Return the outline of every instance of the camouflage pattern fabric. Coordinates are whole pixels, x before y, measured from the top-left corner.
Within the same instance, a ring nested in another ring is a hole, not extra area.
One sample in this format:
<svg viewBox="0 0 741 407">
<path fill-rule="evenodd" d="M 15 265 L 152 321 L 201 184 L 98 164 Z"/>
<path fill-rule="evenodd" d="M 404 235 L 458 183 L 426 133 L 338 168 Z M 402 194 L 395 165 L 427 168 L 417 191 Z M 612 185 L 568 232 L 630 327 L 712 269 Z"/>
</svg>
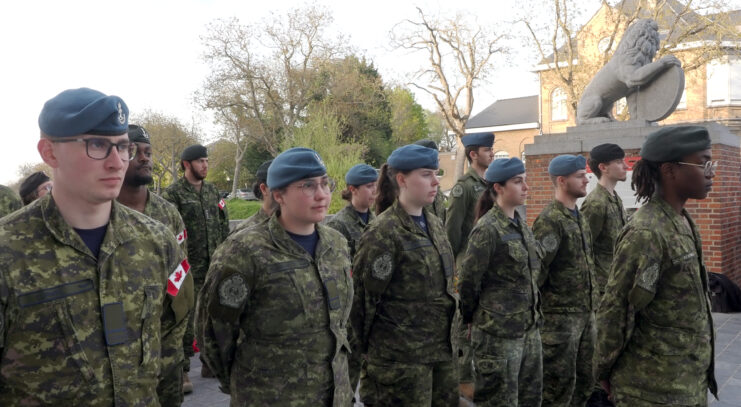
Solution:
<svg viewBox="0 0 741 407">
<path fill-rule="evenodd" d="M 362 353 L 367 354 L 368 363 L 386 364 L 393 363 L 424 365 L 440 362 L 455 363 L 454 352 L 457 348 L 451 335 L 453 319 L 456 313 L 457 297 L 454 288 L 454 264 L 453 255 L 440 220 L 425 207 L 424 211 L 428 224 L 429 236 L 412 219 L 397 201 L 393 205 L 377 217 L 366 229 L 361 238 L 353 264 L 353 278 L 355 285 L 355 297 L 351 319 L 353 331 L 358 337 Z M 361 399 L 365 398 L 363 387 L 361 383 Z M 386 390 L 376 388 L 375 391 L 387 394 Z M 433 387 L 432 392 L 436 395 L 440 390 Z M 377 381 L 376 387 L 382 386 Z"/>
<path fill-rule="evenodd" d="M 615 395 L 657 404 L 686 405 L 707 405 L 707 391 L 717 395 L 717 386 L 714 376 L 714 333 L 709 304 L 707 274 L 703 263 L 699 230 L 685 210 L 680 216 L 660 197 L 654 196 L 646 205 L 639 209 L 618 238 L 613 265 L 597 319 L 598 337 L 595 359 L 595 372 L 599 380 L 610 380 Z"/>
<path fill-rule="evenodd" d="M 271 217 L 265 213 L 261 207 L 257 212 L 248 218 L 239 223 L 230 234 L 235 234 L 240 231 L 251 227 L 266 221 Z"/>
<path fill-rule="evenodd" d="M 193 354 L 192 343 L 188 346 L 169 349 L 162 349 L 161 357 L 166 364 L 175 367 L 167 372 L 163 371 L 157 390 L 161 406 L 180 406 L 183 400 L 182 383 L 182 367 L 185 361 L 185 350 Z M 183 220 L 174 205 L 148 190 L 148 197 L 143 214 L 165 225 L 174 234 L 181 249 L 186 256 L 187 244 L 187 234 Z M 192 320 L 192 315 L 195 302 L 195 296 L 192 275 L 188 272 L 177 296 L 172 302 L 172 309 L 176 316 L 178 321 L 185 318 Z M 162 327 L 164 331 L 177 338 L 181 344 L 189 324 L 171 324 Z"/>
<path fill-rule="evenodd" d="M 445 407 L 459 407 L 457 364 L 444 362 L 421 364 L 394 362 L 385 362 L 377 360 L 368 363 L 366 367 L 366 373 L 361 382 L 361 388 L 362 400 L 365 405 L 376 407 L 418 406 Z"/>
<path fill-rule="evenodd" d="M 202 358 L 219 380 L 223 390 L 231 393 L 231 406 L 350 406 L 353 394 L 349 383 L 347 359 L 349 348 L 346 329 L 353 293 L 349 256 L 345 239 L 336 230 L 317 224 L 319 239 L 315 259 L 292 240 L 280 224 L 276 214 L 270 220 L 232 235 L 217 249 L 197 306 L 198 336 Z"/>
<path fill-rule="evenodd" d="M 604 291 L 612 261 L 615 244 L 619 235 L 627 220 L 622 200 L 615 192 L 612 196 L 602 185 L 598 184 L 594 190 L 588 194 L 581 207 L 581 213 L 586 219 L 589 226 L 593 242 L 593 252 L 595 267 L 595 276 L 600 294 L 600 298 Z"/>
<path fill-rule="evenodd" d="M 352 205 L 348 205 L 336 214 L 326 225 L 333 228 L 338 231 L 345 237 L 348 242 L 351 259 L 354 257 L 357 245 L 363 232 L 367 225 L 363 221 L 355 210 Z M 354 337 L 351 325 L 348 325 L 348 338 L 353 352 L 349 355 L 349 373 L 351 385 L 354 389 L 358 382 L 361 373 L 363 362 L 358 340 Z M 370 223 L 375 217 L 369 209 L 368 223 Z"/>
<path fill-rule="evenodd" d="M 505 338 L 493 336 L 474 326 L 472 330 L 472 344 L 474 349 L 475 383 L 474 399 L 476 406 L 483 407 L 499 406 L 504 407 L 518 406 L 536 407 L 541 405 L 542 391 L 542 350 L 540 333 L 536 327 L 526 331 L 520 338 Z"/>
<path fill-rule="evenodd" d="M 537 217 L 533 227 L 534 236 L 540 242 L 543 253 L 541 272 L 537 278 L 541 293 L 544 322 L 541 332 L 543 351 L 543 405 L 554 406 L 583 406 L 594 388 L 594 382 L 590 365 L 592 360 L 595 339 L 594 322 L 594 312 L 599 300 L 599 292 L 595 277 L 590 229 L 583 215 L 576 217 L 559 201 L 553 200 Z"/>
<path fill-rule="evenodd" d="M 446 196 L 439 187 L 436 194 L 435 199 L 431 204 L 427 205 L 437 217 L 441 220 L 444 225 L 446 221 L 446 203 L 448 198 Z"/>
<path fill-rule="evenodd" d="M 210 259 L 217 247 L 229 235 L 228 216 L 226 207 L 220 208 L 221 199 L 217 188 L 211 184 L 204 182 L 199 193 L 184 177 L 169 186 L 161 196 L 175 205 L 185 224 L 188 236 L 187 243 L 188 259 L 191 265 L 191 271 L 194 284 L 194 291 L 197 296 L 200 291 L 210 264 Z M 184 368 L 186 372 L 190 370 L 190 358 L 194 353 L 192 345 L 195 334 L 193 314 L 192 313 L 183 340 L 182 346 L 185 358 L 184 363 Z"/>
<path fill-rule="evenodd" d="M 539 405 L 542 382 L 542 361 L 540 337 L 538 327 L 542 322 L 537 281 L 537 276 L 540 269 L 539 248 L 532 231 L 516 212 L 517 224 L 509 219 L 496 203 L 477 223 L 472 230 L 466 251 L 462 259 L 459 284 L 460 308 L 464 325 L 472 323 L 479 335 L 478 341 L 472 336 L 475 372 L 475 388 L 474 401 L 488 403 L 480 405 L 518 405 L 518 398 L 522 405 Z"/>
<path fill-rule="evenodd" d="M 11 189 L 3 185 L 0 185 L 0 218 L 1 218 L 23 207 L 23 204 L 19 196 Z"/>
<path fill-rule="evenodd" d="M 0 372 L 0 406 L 34 405 L 139 406 L 160 406 L 157 396 L 158 374 L 171 371 L 171 359 L 161 359 L 161 349 L 166 353 L 181 346 L 173 333 L 186 319 L 177 320 L 172 303 L 179 293 L 168 290 L 168 283 L 184 259 L 174 237 L 163 225 L 114 201 L 107 230 L 97 260 L 77 233 L 64 221 L 50 194 L 0 221 Z M 173 327 L 168 333 L 164 327 Z"/>
</svg>

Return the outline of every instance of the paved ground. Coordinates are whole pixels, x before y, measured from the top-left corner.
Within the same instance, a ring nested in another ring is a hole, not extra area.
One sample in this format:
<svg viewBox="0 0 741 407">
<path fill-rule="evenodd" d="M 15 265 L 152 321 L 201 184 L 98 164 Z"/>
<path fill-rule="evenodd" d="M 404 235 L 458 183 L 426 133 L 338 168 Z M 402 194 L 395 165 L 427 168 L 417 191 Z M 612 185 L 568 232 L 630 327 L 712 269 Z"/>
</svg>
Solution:
<svg viewBox="0 0 741 407">
<path fill-rule="evenodd" d="M 716 401 L 711 395 L 709 398 L 711 407 L 741 407 L 741 314 L 713 314 L 716 331 L 716 366 L 715 371 L 718 384 L 720 401 Z M 216 379 L 207 379 L 200 376 L 201 363 L 197 355 L 191 359 L 191 373 L 190 378 L 194 385 L 194 392 L 186 396 L 183 407 L 229 407 L 229 396 L 220 392 Z"/>
</svg>

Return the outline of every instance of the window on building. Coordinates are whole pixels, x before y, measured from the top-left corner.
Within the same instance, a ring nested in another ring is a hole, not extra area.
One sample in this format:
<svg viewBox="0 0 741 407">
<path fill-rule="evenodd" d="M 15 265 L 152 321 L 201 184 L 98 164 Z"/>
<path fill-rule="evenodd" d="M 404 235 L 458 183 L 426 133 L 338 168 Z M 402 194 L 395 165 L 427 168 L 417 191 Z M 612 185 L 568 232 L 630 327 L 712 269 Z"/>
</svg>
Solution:
<svg viewBox="0 0 741 407">
<path fill-rule="evenodd" d="M 497 151 L 494 156 L 494 159 L 505 159 L 509 158 L 509 154 L 507 151 L 501 150 L 502 151 Z"/>
<path fill-rule="evenodd" d="M 560 121 L 568 119 L 567 96 L 564 90 L 560 88 L 556 88 L 551 94 L 551 121 Z"/>
<path fill-rule="evenodd" d="M 615 113 L 618 116 L 627 113 L 627 100 L 624 96 L 623 98 L 619 99 L 614 103 Z"/>
<path fill-rule="evenodd" d="M 734 56 L 729 57 L 725 57 L 712 61 L 707 64 L 707 102 L 708 106 L 714 106 L 734 104 L 741 104 L 741 58 Z"/>
<path fill-rule="evenodd" d="M 687 108 L 687 104 L 686 97 L 687 97 L 686 92 L 687 94 L 686 88 L 685 88 L 680 99 L 676 108 L 677 109 L 685 109 Z"/>
</svg>

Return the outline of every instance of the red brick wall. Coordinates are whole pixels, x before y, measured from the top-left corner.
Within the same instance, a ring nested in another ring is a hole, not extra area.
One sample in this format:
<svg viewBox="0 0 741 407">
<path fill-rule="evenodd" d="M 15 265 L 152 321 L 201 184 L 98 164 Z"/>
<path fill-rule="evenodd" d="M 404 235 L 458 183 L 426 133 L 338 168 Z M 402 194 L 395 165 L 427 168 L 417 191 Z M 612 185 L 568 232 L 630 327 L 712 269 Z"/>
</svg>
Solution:
<svg viewBox="0 0 741 407">
<path fill-rule="evenodd" d="M 738 147 L 717 144 L 712 147 L 713 159 L 720 161 L 712 190 L 705 200 L 692 200 L 687 203 L 686 207 L 699 227 L 703 242 L 703 255 L 708 271 L 725 274 L 741 286 L 741 153 Z M 548 163 L 557 154 L 526 156 L 527 180 L 529 187 L 527 206 L 527 220 L 531 226 L 535 219 L 545 206 L 553 199 L 554 193 L 553 187 L 547 172 Z M 625 150 L 628 156 L 637 155 L 638 150 Z M 588 157 L 588 152 L 573 152 Z"/>
</svg>

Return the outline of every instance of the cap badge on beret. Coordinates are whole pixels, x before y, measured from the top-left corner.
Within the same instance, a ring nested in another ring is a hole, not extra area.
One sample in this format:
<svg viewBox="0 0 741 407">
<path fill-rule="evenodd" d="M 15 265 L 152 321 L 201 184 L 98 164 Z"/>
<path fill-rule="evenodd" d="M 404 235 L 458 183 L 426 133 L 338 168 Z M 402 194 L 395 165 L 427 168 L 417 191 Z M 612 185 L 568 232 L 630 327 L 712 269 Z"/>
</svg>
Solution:
<svg viewBox="0 0 741 407">
<path fill-rule="evenodd" d="M 117 104 L 118 112 L 118 121 L 122 124 L 126 123 L 126 115 L 124 114 L 122 106 L 120 102 Z"/>
<path fill-rule="evenodd" d="M 319 153 L 314 152 L 314 154 L 317 160 L 321 166 L 326 167 L 326 165 L 322 159 L 318 154 Z"/>
</svg>

